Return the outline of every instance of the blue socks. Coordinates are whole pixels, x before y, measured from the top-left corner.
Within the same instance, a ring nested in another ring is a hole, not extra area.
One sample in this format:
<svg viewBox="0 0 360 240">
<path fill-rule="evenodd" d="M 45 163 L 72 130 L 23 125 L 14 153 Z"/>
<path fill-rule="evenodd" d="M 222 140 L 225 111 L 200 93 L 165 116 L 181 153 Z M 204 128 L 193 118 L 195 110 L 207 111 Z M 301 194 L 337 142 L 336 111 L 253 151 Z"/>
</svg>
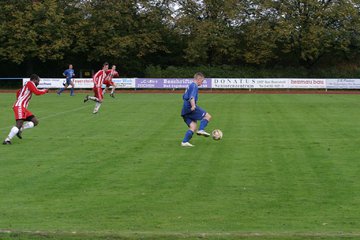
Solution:
<svg viewBox="0 0 360 240">
<path fill-rule="evenodd" d="M 65 89 L 66 88 L 60 88 L 58 92 L 57 93 L 57 94 L 61 94 Z M 70 95 L 73 96 L 74 94 L 74 88 L 71 88 L 70 91 Z"/>
<path fill-rule="evenodd" d="M 62 93 L 65 89 L 66 88 L 60 88 L 58 92 L 56 93 L 58 94 Z"/>
<path fill-rule="evenodd" d="M 194 133 L 194 132 L 189 129 L 186 133 L 184 138 L 182 142 L 189 142 L 191 139 Z M 209 121 L 205 119 L 203 119 L 202 121 L 201 119 L 199 130 L 204 130 L 204 129 L 208 124 Z"/>
<path fill-rule="evenodd" d="M 204 119 L 202 119 L 200 123 L 199 131 L 200 130 L 204 130 L 205 128 L 208 124 L 208 120 Z"/>
<path fill-rule="evenodd" d="M 183 142 L 189 142 L 193 135 L 193 132 L 190 130 L 188 130 L 185 135 L 184 140 L 183 138 Z"/>
</svg>

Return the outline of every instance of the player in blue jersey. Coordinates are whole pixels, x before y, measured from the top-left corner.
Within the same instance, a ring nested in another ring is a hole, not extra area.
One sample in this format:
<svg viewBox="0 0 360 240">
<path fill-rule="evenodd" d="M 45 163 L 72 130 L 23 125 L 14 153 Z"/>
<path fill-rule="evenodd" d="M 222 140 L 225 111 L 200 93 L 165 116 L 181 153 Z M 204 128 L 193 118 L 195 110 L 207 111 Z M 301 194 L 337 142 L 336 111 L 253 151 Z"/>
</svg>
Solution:
<svg viewBox="0 0 360 240">
<path fill-rule="evenodd" d="M 66 82 L 62 85 L 64 85 L 64 87 L 59 89 L 60 90 L 56 93 L 59 95 L 70 85 L 71 85 L 70 96 L 74 96 L 74 84 L 73 80 L 72 80 L 75 75 L 74 69 L 72 64 L 69 64 L 69 68 L 63 72 L 63 76 L 67 77 L 66 78 Z"/>
<path fill-rule="evenodd" d="M 187 147 L 191 147 L 195 146 L 189 142 L 197 128 L 197 121 L 201 119 L 199 129 L 196 133 L 202 136 L 208 137 L 211 135 L 205 131 L 205 128 L 211 119 L 211 115 L 203 109 L 197 105 L 198 97 L 198 87 L 201 86 L 205 78 L 202 73 L 199 72 L 194 75 L 194 79 L 192 83 L 188 87 L 183 95 L 183 107 L 181 113 L 182 118 L 183 117 L 184 121 L 188 126 L 189 128 L 185 135 L 184 139 L 181 143 L 181 146 Z"/>
</svg>

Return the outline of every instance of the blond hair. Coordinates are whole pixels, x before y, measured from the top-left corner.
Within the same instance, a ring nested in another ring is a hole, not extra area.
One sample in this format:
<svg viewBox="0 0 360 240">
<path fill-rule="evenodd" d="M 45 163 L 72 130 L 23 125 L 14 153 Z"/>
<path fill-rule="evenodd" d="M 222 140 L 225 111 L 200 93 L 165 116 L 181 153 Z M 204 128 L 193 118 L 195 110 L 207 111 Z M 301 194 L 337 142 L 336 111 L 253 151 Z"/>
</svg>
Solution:
<svg viewBox="0 0 360 240">
<path fill-rule="evenodd" d="M 195 72 L 194 79 L 198 79 L 199 77 L 204 78 L 205 78 L 204 74 L 200 72 L 197 72 L 196 74 Z"/>
</svg>

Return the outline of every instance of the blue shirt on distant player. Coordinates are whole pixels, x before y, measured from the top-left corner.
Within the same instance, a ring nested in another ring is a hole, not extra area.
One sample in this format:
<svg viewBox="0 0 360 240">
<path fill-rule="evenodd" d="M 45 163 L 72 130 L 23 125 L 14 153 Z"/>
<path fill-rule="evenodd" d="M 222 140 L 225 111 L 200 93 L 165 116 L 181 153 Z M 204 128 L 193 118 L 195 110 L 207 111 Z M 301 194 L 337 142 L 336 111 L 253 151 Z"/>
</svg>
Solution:
<svg viewBox="0 0 360 240">
<path fill-rule="evenodd" d="M 71 80 L 75 75 L 74 69 L 70 68 L 66 70 L 63 72 L 63 74 L 66 78 L 67 83 L 69 81 L 71 81 Z"/>
<path fill-rule="evenodd" d="M 183 101 L 184 101 L 182 110 L 181 115 L 183 116 L 191 112 L 191 105 L 190 100 L 193 98 L 195 100 L 195 104 L 197 103 L 198 99 L 198 85 L 194 82 L 192 82 L 188 87 L 183 95 Z"/>
<path fill-rule="evenodd" d="M 69 68 L 63 72 L 63 74 L 66 78 L 66 80 L 63 84 L 64 87 L 59 89 L 59 91 L 57 93 L 59 96 L 70 84 L 72 87 L 70 91 L 70 95 L 73 96 L 74 96 L 74 81 L 73 83 L 72 79 L 75 75 L 74 69 L 72 64 L 69 64 Z"/>
</svg>

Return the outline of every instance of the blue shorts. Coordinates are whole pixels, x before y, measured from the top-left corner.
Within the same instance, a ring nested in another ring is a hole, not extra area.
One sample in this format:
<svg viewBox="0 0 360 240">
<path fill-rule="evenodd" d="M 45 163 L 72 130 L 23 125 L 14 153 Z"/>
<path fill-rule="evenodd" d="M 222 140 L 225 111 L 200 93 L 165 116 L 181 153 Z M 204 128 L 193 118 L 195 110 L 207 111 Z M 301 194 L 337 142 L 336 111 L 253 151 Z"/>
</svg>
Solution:
<svg viewBox="0 0 360 240">
<path fill-rule="evenodd" d="M 67 85 L 70 85 L 72 81 L 72 78 L 67 78 L 65 82 L 66 82 Z"/>
<path fill-rule="evenodd" d="M 197 106 L 195 110 L 187 114 L 183 115 L 182 116 L 184 120 L 184 121 L 189 127 L 191 122 L 195 122 L 199 120 L 202 120 L 206 114 L 206 111 L 200 107 Z"/>
</svg>

